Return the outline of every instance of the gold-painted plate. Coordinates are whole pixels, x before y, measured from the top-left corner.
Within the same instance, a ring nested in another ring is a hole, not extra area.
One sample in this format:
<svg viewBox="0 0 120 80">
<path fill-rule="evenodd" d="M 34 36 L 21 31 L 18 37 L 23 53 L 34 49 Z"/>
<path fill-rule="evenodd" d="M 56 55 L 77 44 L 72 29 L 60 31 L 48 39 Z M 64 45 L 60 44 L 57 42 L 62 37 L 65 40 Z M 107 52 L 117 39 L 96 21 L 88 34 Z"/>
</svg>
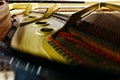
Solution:
<svg viewBox="0 0 120 80">
<path fill-rule="evenodd" d="M 44 49 L 42 47 L 42 40 L 46 37 L 52 34 L 58 30 L 62 28 L 65 23 L 61 22 L 56 18 L 52 17 L 45 19 L 39 22 L 48 22 L 44 24 L 36 24 L 36 22 L 23 26 L 18 27 L 11 41 L 11 47 L 20 51 L 21 51 L 25 52 L 34 56 L 39 56 L 45 58 L 49 58 L 47 59 L 53 60 L 50 55 L 46 53 Z M 19 22 L 22 22 L 30 20 L 28 17 L 28 16 L 18 15 L 17 17 L 22 20 Z M 51 32 L 47 32 L 49 33 L 39 31 L 43 28 L 51 28 L 54 30 Z M 30 13 L 29 16 L 37 16 L 35 17 L 41 16 L 44 14 L 36 13 Z M 55 55 L 54 53 L 53 55 Z"/>
</svg>

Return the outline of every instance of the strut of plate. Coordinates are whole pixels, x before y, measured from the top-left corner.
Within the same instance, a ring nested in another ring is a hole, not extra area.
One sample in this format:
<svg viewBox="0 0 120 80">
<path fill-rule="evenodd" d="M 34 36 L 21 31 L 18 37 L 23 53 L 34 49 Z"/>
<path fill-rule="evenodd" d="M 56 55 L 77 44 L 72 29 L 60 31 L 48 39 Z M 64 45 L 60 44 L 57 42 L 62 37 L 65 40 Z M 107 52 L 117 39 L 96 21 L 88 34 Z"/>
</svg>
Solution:
<svg viewBox="0 0 120 80">
<path fill-rule="evenodd" d="M 50 55 L 51 53 L 51 57 L 53 57 L 52 55 L 53 53 L 63 57 L 64 60 L 70 65 L 86 65 L 89 67 L 91 67 L 103 70 L 107 70 L 113 71 L 120 72 L 120 31 L 119 33 L 120 25 L 120 6 L 112 4 L 105 3 L 101 3 L 99 9 L 99 4 L 95 4 L 72 15 L 68 21 L 64 26 L 64 27 L 55 33 L 49 36 L 43 40 L 42 45 L 43 49 L 47 52 L 46 53 Z"/>
</svg>

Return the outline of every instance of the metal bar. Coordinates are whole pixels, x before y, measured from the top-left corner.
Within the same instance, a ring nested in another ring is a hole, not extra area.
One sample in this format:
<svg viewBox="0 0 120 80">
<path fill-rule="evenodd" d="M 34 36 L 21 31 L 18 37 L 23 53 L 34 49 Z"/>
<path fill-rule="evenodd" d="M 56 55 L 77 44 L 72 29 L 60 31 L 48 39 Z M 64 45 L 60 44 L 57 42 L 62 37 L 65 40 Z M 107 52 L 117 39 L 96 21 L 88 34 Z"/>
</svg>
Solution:
<svg viewBox="0 0 120 80">
<path fill-rule="evenodd" d="M 74 25 L 77 21 L 84 17 L 80 17 L 86 13 L 90 13 L 96 10 L 98 7 L 99 4 L 98 3 L 91 6 L 90 7 L 86 8 L 72 15 L 68 21 L 64 26 L 63 28 L 66 28 L 72 25 Z M 85 16 L 84 16 L 85 17 Z"/>
<path fill-rule="evenodd" d="M 118 5 L 107 3 L 101 3 L 102 6 L 110 8 L 115 10 L 120 11 L 120 5 Z"/>
<path fill-rule="evenodd" d="M 34 20 L 26 22 L 20 24 L 20 26 L 23 26 L 37 21 L 46 19 L 48 17 L 54 12 L 59 9 L 59 4 L 56 4 L 54 5 L 46 10 L 46 11 L 43 15 L 43 16 Z"/>
</svg>

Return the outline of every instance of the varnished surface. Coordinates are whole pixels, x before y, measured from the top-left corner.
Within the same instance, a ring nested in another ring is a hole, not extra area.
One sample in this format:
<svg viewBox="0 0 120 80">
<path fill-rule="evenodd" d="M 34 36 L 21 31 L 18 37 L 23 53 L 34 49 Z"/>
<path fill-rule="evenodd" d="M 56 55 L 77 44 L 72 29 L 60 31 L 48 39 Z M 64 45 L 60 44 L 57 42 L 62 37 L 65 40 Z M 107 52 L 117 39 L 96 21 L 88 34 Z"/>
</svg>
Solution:
<svg viewBox="0 0 120 80">
<path fill-rule="evenodd" d="M 3 40 L 7 34 L 9 30 L 10 29 L 12 24 L 11 23 L 11 19 L 8 5 L 5 1 L 4 4 L 0 6 L 0 16 L 1 14 L 0 19 L 0 40 Z"/>
</svg>

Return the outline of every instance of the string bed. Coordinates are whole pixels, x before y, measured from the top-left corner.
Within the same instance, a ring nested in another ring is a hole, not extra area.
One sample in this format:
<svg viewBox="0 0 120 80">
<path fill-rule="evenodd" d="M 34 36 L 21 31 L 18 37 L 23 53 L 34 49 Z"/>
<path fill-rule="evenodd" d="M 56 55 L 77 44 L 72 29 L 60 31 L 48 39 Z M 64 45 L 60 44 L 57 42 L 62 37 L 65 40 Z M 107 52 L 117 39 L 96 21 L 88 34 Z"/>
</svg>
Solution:
<svg viewBox="0 0 120 80">
<path fill-rule="evenodd" d="M 52 48 L 56 48 L 57 46 L 57 49 L 54 49 L 60 54 L 61 51 L 64 52 L 64 55 L 67 55 L 69 61 L 74 61 L 69 63 L 71 64 L 76 62 L 77 65 L 81 64 L 86 65 L 90 67 L 98 68 L 104 70 L 104 69 L 107 70 L 120 71 L 120 46 L 119 48 L 120 42 L 120 31 L 119 33 L 120 25 L 120 13 L 114 13 L 110 12 L 110 13 L 103 12 L 101 13 L 93 13 L 85 18 L 77 22 L 75 22 L 77 23 L 68 27 L 67 31 L 59 31 L 57 36 L 54 37 L 52 36 L 49 37 L 49 44 L 50 42 L 53 44 L 49 46 L 51 46 L 56 45 Z M 60 55 L 64 57 L 66 56 Z"/>
</svg>

